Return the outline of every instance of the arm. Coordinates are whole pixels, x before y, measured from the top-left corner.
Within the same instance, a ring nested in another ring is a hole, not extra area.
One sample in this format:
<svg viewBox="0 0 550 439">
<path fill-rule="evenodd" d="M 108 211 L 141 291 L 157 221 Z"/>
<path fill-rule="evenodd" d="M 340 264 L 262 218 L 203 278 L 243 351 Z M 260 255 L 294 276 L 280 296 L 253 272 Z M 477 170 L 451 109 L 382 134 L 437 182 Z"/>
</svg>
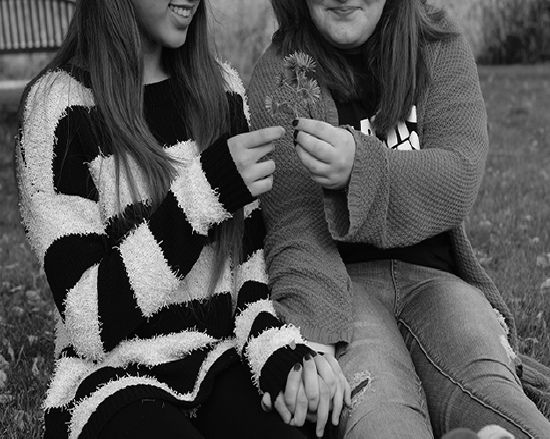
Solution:
<svg viewBox="0 0 550 439">
<path fill-rule="evenodd" d="M 474 203 L 481 180 L 488 147 L 485 106 L 481 93 L 475 62 L 465 39 L 462 35 L 430 48 L 428 63 L 432 77 L 432 82 L 426 94 L 418 104 L 421 151 L 402 151 L 390 150 L 377 139 L 352 130 L 356 143 L 356 155 L 347 195 L 343 192 L 325 191 L 325 203 L 327 218 L 332 235 L 339 240 L 351 242 L 365 242 L 384 248 L 407 246 L 460 225 Z"/>
<path fill-rule="evenodd" d="M 281 124 L 286 130 L 286 134 L 277 144 L 272 157 L 276 164 L 272 190 L 262 196 L 262 207 L 267 229 L 265 249 L 271 291 L 277 313 L 283 320 L 300 326 L 303 335 L 309 340 L 324 343 L 331 343 L 350 340 L 352 314 L 349 278 L 326 224 L 321 189 L 311 181 L 296 157 L 292 139 L 293 130 L 289 120 L 275 119 L 264 107 L 265 96 L 273 96 L 281 61 L 270 48 L 255 67 L 249 89 L 252 129 Z"/>
<path fill-rule="evenodd" d="M 217 184 L 208 170 L 213 164 L 214 157 L 206 154 L 187 163 L 201 180 L 190 189 L 181 176 L 175 180 L 165 199 L 154 213 L 145 218 L 137 218 L 130 230 L 120 233 L 117 229 L 117 217 L 104 215 L 109 211 L 108 173 L 109 163 L 103 159 L 105 173 L 102 181 L 94 179 L 94 154 L 80 130 L 88 124 L 92 105 L 90 97 L 76 81 L 60 73 L 51 86 L 39 82 L 29 94 L 18 155 L 18 176 L 21 198 L 21 211 L 28 237 L 44 268 L 57 306 L 69 331 L 71 343 L 78 354 L 93 360 L 99 360 L 144 321 L 169 301 L 179 282 L 189 271 L 198 257 L 207 238 L 206 234 L 213 224 L 231 217 L 231 211 L 240 206 L 223 204 L 224 199 L 240 199 L 244 202 L 252 198 L 241 180 L 235 177 L 234 184 L 224 184 L 218 196 Z M 198 197 L 207 184 L 210 194 L 199 203 L 188 203 L 188 197 Z M 229 166 L 232 162 L 226 144 L 222 141 L 216 147 L 224 151 Z M 234 196 L 234 191 L 249 196 Z M 232 174 L 238 176 L 233 164 Z M 66 157 L 64 163 L 56 160 Z"/>
<path fill-rule="evenodd" d="M 245 222 L 243 256 L 244 261 L 236 270 L 236 287 L 238 291 L 237 307 L 235 319 L 235 333 L 239 352 L 251 370 L 254 383 L 263 393 L 268 392 L 274 399 L 284 387 L 289 372 L 296 363 L 301 363 L 305 355 L 312 352 L 305 344 L 298 328 L 293 325 L 285 325 L 278 319 L 268 290 L 266 269 L 263 253 L 263 238 L 265 231 L 259 205 L 248 207 Z"/>
</svg>

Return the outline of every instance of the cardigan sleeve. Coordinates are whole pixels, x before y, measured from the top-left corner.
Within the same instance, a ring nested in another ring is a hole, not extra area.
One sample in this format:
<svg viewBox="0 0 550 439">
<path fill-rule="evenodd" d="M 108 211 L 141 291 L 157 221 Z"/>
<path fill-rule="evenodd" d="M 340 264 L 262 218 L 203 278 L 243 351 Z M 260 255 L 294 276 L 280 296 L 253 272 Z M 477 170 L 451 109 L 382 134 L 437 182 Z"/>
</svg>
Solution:
<svg viewBox="0 0 550 439">
<path fill-rule="evenodd" d="M 249 89 L 252 130 L 281 124 L 286 130 L 285 136 L 277 142 L 272 157 L 276 164 L 272 190 L 261 196 L 262 209 L 267 229 L 265 249 L 269 280 L 276 311 L 284 321 L 299 325 L 305 337 L 309 340 L 322 343 L 333 343 L 350 340 L 352 315 L 349 277 L 328 229 L 325 219 L 322 193 L 320 189 L 309 177 L 301 165 L 293 147 L 291 119 L 273 116 L 264 106 L 266 95 L 285 101 L 287 97 L 277 95 L 276 85 L 282 62 L 272 46 L 262 57 L 253 71 Z"/>
<path fill-rule="evenodd" d="M 324 191 L 326 214 L 332 236 L 338 240 L 349 242 L 365 242 L 381 248 L 391 248 L 408 246 L 460 225 L 473 205 L 481 182 L 488 146 L 485 105 L 482 97 L 474 58 L 464 37 L 458 36 L 439 43 L 433 43 L 428 48 L 428 63 L 432 80 L 427 91 L 418 104 L 421 151 L 390 150 L 376 138 L 351 130 L 356 140 L 356 156 L 347 194 L 342 191 Z"/>
<path fill-rule="evenodd" d="M 159 207 L 151 214 L 136 217 L 130 229 L 122 233 L 117 225 L 118 215 L 107 215 L 110 196 L 108 179 L 109 167 L 108 157 L 89 157 L 89 149 L 84 146 L 86 137 L 81 130 L 93 106 L 90 93 L 66 73 L 55 71 L 36 83 L 27 98 L 20 140 L 16 153 L 21 212 L 28 238 L 44 269 L 57 306 L 67 328 L 71 343 L 79 356 L 101 361 L 104 355 L 168 302 L 180 282 L 193 266 L 206 242 L 209 228 L 231 217 L 231 211 L 253 200 L 230 157 L 226 140 L 222 139 L 213 146 L 213 152 L 186 162 Z M 207 171 L 221 162 L 227 176 L 222 183 L 215 180 L 217 174 Z M 93 162 L 100 159 L 105 178 L 94 178 Z M 57 165 L 56 157 L 66 157 L 67 167 Z M 73 157 L 88 157 L 76 167 L 78 160 Z M 230 209 L 225 199 L 235 200 Z M 200 198 L 200 202 L 189 202 L 194 198 Z M 192 177 L 194 185 L 186 184 Z"/>
<path fill-rule="evenodd" d="M 250 369 L 253 381 L 261 392 L 268 392 L 274 401 L 285 385 L 288 373 L 296 363 L 301 363 L 304 356 L 312 351 L 306 344 L 298 328 L 291 324 L 283 324 L 278 318 L 269 293 L 263 247 L 263 239 L 265 235 L 265 229 L 258 202 L 245 209 L 245 218 L 243 248 L 243 262 L 236 270 L 236 286 L 238 293 L 235 320 L 235 332 L 238 351 Z"/>
</svg>

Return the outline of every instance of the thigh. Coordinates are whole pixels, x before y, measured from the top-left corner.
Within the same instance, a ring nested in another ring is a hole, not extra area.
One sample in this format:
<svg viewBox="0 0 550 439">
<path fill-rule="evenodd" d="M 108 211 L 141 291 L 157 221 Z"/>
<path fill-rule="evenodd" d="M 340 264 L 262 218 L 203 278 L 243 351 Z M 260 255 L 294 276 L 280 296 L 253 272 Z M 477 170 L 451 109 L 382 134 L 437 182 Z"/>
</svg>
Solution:
<svg viewBox="0 0 550 439">
<path fill-rule="evenodd" d="M 296 428 L 285 424 L 276 411 L 265 413 L 261 407 L 261 398 L 251 381 L 250 375 L 243 365 L 239 363 L 226 370 L 217 377 L 212 395 L 199 409 L 193 423 L 206 439 L 215 439 L 225 437 L 237 437 L 241 439 L 255 439 L 259 438 L 274 439 L 286 438 L 291 439 L 305 439 L 304 435 Z"/>
<path fill-rule="evenodd" d="M 395 295 L 391 274 L 392 266 L 388 260 L 374 263 L 360 264 L 348 267 L 353 287 L 354 321 L 354 334 L 352 342 L 346 346 L 345 351 L 338 353 L 341 366 L 352 387 L 352 406 L 344 412 L 340 430 L 342 435 L 348 438 L 371 438 L 392 437 L 421 439 L 432 437 L 424 393 L 410 357 L 397 326 L 394 315 Z"/>
<path fill-rule="evenodd" d="M 399 314 L 400 328 L 425 390 L 435 435 L 440 435 L 453 428 L 467 427 L 477 431 L 488 424 L 497 424 L 506 428 L 518 438 L 529 437 L 544 437 L 542 432 L 550 432 L 550 425 L 524 393 L 515 371 L 514 354 L 508 344 L 506 330 L 499 320 L 497 312 L 492 308 L 482 292 L 450 274 L 430 273 L 427 269 L 422 280 L 403 289 L 403 306 Z"/>
<path fill-rule="evenodd" d="M 141 400 L 128 405 L 112 417 L 99 435 L 99 439 L 118 439 L 122 438 L 143 439 L 163 438 L 170 439 L 205 439 L 196 430 L 186 416 L 176 407 L 166 402 L 158 400 Z"/>
</svg>

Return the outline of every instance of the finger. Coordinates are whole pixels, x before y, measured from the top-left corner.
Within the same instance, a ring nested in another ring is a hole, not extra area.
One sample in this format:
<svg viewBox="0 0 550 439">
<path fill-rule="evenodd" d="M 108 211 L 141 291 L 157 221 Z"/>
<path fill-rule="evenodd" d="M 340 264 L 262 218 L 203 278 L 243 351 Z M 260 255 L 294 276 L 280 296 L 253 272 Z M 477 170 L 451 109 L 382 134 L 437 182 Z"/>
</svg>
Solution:
<svg viewBox="0 0 550 439">
<path fill-rule="evenodd" d="M 268 160 L 268 161 L 257 163 L 251 166 L 245 171 L 243 171 L 241 175 L 244 182 L 249 182 L 249 184 L 255 181 L 263 179 L 273 174 L 276 168 L 274 160 Z"/>
<path fill-rule="evenodd" d="M 319 161 L 313 156 L 309 154 L 309 152 L 302 148 L 299 143 L 296 148 L 296 152 L 299 158 L 303 165 L 311 176 L 319 179 L 323 179 L 327 180 L 327 176 L 330 172 L 330 166 L 325 163 Z"/>
<path fill-rule="evenodd" d="M 312 354 L 308 354 L 304 357 L 303 364 L 303 376 L 302 381 L 304 384 L 305 392 L 307 397 L 308 403 L 308 409 L 311 411 L 316 411 L 319 401 L 319 386 L 318 381 L 317 368 L 313 356 L 318 354 L 314 353 Z"/>
<path fill-rule="evenodd" d="M 293 421 L 294 425 L 300 427 L 304 425 L 308 411 L 308 401 L 305 389 L 303 382 L 301 382 L 298 391 L 296 402 L 296 409 L 294 413 Z"/>
<path fill-rule="evenodd" d="M 326 355 L 325 357 L 327 361 L 328 361 L 332 368 L 335 373 L 341 377 L 342 382 L 344 385 L 344 400 L 347 406 L 351 406 L 351 388 L 348 381 L 345 376 L 338 361 L 334 356 L 330 355 Z"/>
<path fill-rule="evenodd" d="M 273 175 L 270 175 L 265 178 L 260 180 L 256 180 L 255 182 L 248 185 L 248 189 L 253 197 L 256 197 L 272 189 L 273 185 Z"/>
<path fill-rule="evenodd" d="M 295 131 L 295 133 L 298 133 L 295 138 L 296 142 L 312 156 L 321 162 L 326 163 L 331 163 L 334 159 L 335 149 L 333 145 L 322 139 L 317 138 L 313 136 L 308 133 L 301 131 Z"/>
<path fill-rule="evenodd" d="M 244 133 L 239 134 L 235 137 L 240 141 L 242 146 L 246 148 L 256 148 L 263 145 L 276 141 L 284 135 L 285 131 L 281 126 L 275 126 Z"/>
<path fill-rule="evenodd" d="M 318 375 L 322 378 L 326 385 L 328 386 L 331 398 L 333 397 L 336 391 L 337 387 L 337 376 L 332 367 L 323 354 L 315 356 L 314 360 L 316 364 L 317 370 Z"/>
<path fill-rule="evenodd" d="M 276 400 L 274 405 L 277 412 L 278 412 L 285 424 L 289 424 L 291 422 L 292 418 L 292 414 L 288 409 L 285 403 L 283 394 L 284 393 L 280 392 Z"/>
<path fill-rule="evenodd" d="M 272 406 L 271 398 L 269 393 L 264 393 L 264 394 L 262 397 L 261 404 L 262 408 L 265 412 L 269 412 L 271 411 L 273 407 Z"/>
<path fill-rule="evenodd" d="M 296 404 L 298 392 L 299 388 L 302 383 L 302 366 L 300 363 L 296 363 L 295 365 L 289 373 L 287 379 L 286 387 L 285 388 L 284 399 L 286 406 L 291 413 L 295 413 L 296 409 Z"/>
<path fill-rule="evenodd" d="M 336 391 L 332 398 L 332 418 L 331 420 L 333 425 L 336 426 L 338 425 L 343 406 L 344 391 L 345 387 L 343 382 L 340 382 L 336 389 Z"/>
<path fill-rule="evenodd" d="M 321 377 L 318 377 L 320 396 L 317 412 L 316 435 L 321 438 L 324 434 L 324 430 L 328 420 L 330 407 L 330 400 L 329 391 L 328 387 Z"/>
<path fill-rule="evenodd" d="M 337 136 L 337 132 L 334 126 L 326 122 L 321 121 L 312 119 L 299 119 L 295 129 L 305 132 L 316 138 L 324 141 L 332 145 L 335 140 L 335 136 Z"/>
</svg>

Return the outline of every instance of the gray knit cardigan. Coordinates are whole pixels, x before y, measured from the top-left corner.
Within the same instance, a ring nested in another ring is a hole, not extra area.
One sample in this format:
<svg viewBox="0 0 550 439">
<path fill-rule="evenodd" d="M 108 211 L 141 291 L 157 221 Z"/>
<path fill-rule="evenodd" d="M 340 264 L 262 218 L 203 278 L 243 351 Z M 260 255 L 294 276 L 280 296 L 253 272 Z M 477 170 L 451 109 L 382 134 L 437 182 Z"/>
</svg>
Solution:
<svg viewBox="0 0 550 439">
<path fill-rule="evenodd" d="M 252 129 L 281 124 L 287 131 L 285 137 L 279 141 L 273 154 L 276 166 L 273 189 L 262 197 L 263 211 L 268 229 L 266 252 L 270 280 L 277 311 L 284 319 L 300 326 L 304 335 L 312 341 L 331 343 L 350 340 L 352 316 L 350 282 L 345 266 L 339 256 L 335 241 L 364 242 L 384 249 L 412 245 L 443 231 L 450 231 L 453 252 L 459 277 L 483 292 L 497 313 L 513 347 L 518 347 L 513 317 L 497 289 L 476 258 L 465 231 L 464 222 L 476 198 L 482 178 L 488 149 L 487 118 L 474 58 L 465 37 L 461 35 L 449 39 L 428 44 L 427 63 L 431 79 L 430 85 L 417 102 L 418 132 L 422 149 L 418 151 L 392 151 L 380 140 L 349 128 L 356 140 L 356 155 L 348 191 L 323 190 L 310 179 L 298 159 L 293 146 L 290 116 L 273 116 L 265 107 L 265 96 L 271 96 L 284 101 L 291 98 L 286 91 L 277 87 L 279 75 L 282 71 L 282 58 L 273 45 L 268 48 L 255 67 L 248 91 Z M 322 89 L 320 102 L 307 109 L 309 116 L 338 126 L 338 118 L 335 103 L 328 89 Z M 446 26 L 456 30 L 455 24 L 449 21 Z"/>
</svg>

